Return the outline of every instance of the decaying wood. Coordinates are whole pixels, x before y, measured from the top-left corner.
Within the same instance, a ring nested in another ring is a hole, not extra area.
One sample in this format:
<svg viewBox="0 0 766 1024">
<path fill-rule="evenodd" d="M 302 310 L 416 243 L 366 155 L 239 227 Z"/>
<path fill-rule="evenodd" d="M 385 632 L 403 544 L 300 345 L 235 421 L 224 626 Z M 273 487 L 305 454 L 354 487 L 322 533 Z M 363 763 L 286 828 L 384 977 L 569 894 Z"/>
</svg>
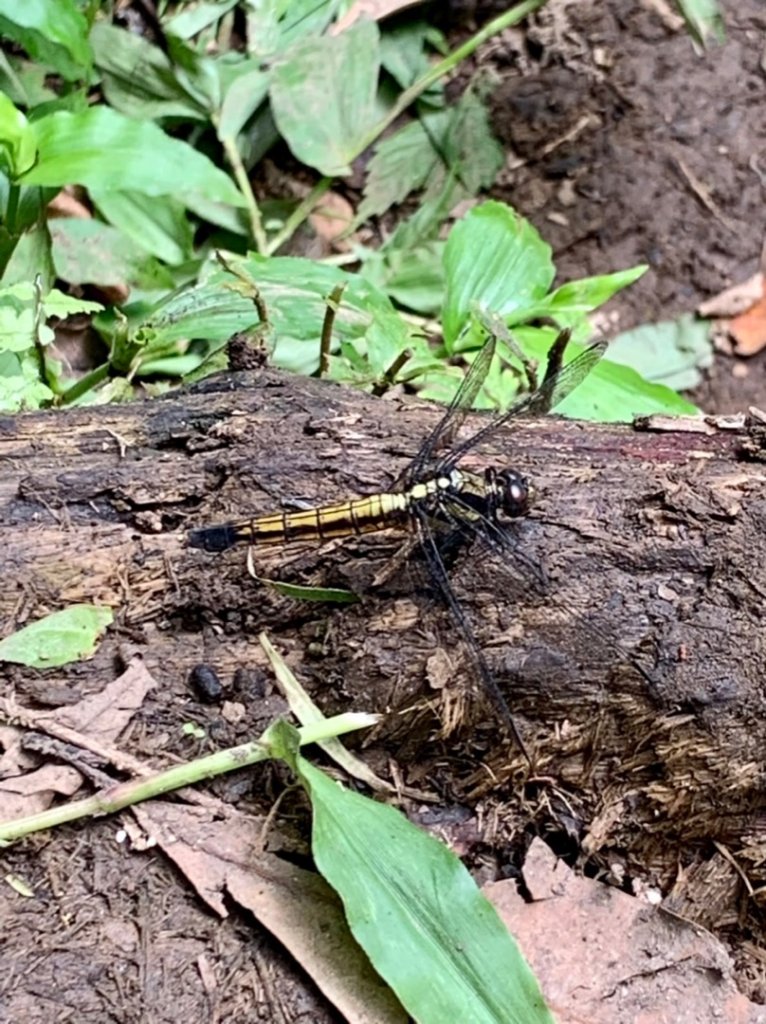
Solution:
<svg viewBox="0 0 766 1024">
<path fill-rule="evenodd" d="M 481 552 L 457 566 L 454 582 L 544 777 L 585 829 L 585 850 L 620 847 L 646 864 L 658 860 L 667 869 L 669 842 L 712 839 L 734 850 L 747 872 L 766 855 L 761 814 L 766 738 L 764 603 L 766 592 L 766 467 L 758 441 L 744 429 L 661 430 L 584 425 L 552 419 L 519 423 L 471 458 L 482 463 L 517 466 L 534 482 L 534 510 L 515 528 L 520 547 L 545 565 L 550 579 L 548 599 Z M 242 550 L 213 555 L 184 547 L 186 528 L 273 509 L 289 501 L 319 502 L 380 489 L 392 481 L 440 413 L 435 408 L 398 399 L 380 401 L 324 383 L 265 373 L 221 376 L 187 392 L 146 403 L 11 417 L 0 420 L 0 522 L 2 526 L 0 624 L 4 632 L 78 600 L 105 603 L 115 608 L 116 624 L 94 661 L 44 675 L 6 667 L 5 676 L 26 698 L 52 702 L 110 681 L 118 653 L 138 647 L 167 692 L 183 693 L 190 666 L 209 662 L 225 680 L 237 668 L 263 665 L 256 634 L 266 626 L 327 713 L 347 708 L 395 711 L 377 737 L 405 775 L 435 719 L 428 706 L 447 717 L 457 678 L 467 675 L 456 643 L 438 651 L 449 622 L 407 586 L 374 588 L 369 581 L 396 549 L 393 538 L 373 536 L 298 554 L 295 577 L 365 590 L 365 601 L 352 608 L 296 605 L 261 588 L 245 574 Z M 490 709 L 479 704 L 468 717 L 485 744 L 484 768 L 466 773 L 454 787 L 464 799 L 521 775 L 523 764 L 499 737 Z M 272 559 L 263 576 L 284 575 Z M 648 679 L 635 672 L 632 660 L 646 667 Z"/>
</svg>

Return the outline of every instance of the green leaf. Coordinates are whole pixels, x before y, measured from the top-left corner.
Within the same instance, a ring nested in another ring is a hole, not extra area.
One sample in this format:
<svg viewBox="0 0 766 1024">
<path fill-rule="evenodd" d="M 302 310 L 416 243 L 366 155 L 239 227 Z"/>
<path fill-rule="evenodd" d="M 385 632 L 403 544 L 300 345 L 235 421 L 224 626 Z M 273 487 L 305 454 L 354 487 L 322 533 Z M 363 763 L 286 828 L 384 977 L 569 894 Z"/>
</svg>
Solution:
<svg viewBox="0 0 766 1024">
<path fill-rule="evenodd" d="M 92 65 L 92 53 L 87 39 L 88 25 L 87 20 L 72 0 L 0 0 L 0 35 L 15 41 L 34 59 L 54 70 L 68 81 L 89 78 Z"/>
<path fill-rule="evenodd" d="M 170 273 L 160 265 L 157 260 L 115 228 L 95 219 L 61 218 L 50 222 L 53 245 L 53 259 L 58 277 L 74 285 L 92 285 L 130 289 L 135 286 L 145 290 L 172 288 L 174 283 Z"/>
<path fill-rule="evenodd" d="M 473 1024 L 554 1024 L 535 978 L 491 903 L 485 898 L 462 863 L 447 847 L 410 823 L 399 811 L 344 789 L 300 757 L 296 758 L 297 767 L 311 798 L 313 815 L 312 851 L 319 870 L 341 896 L 350 928 L 378 972 L 395 992 L 407 1011 L 421 1024 L 469 1021 Z"/>
<path fill-rule="evenodd" d="M 350 162 L 358 156 L 377 118 L 376 94 L 379 71 L 379 32 L 375 22 L 360 19 L 341 35 L 307 39 L 297 43 L 273 69 L 270 91 L 271 104 L 277 127 L 295 156 L 304 163 L 329 176 L 350 174 Z"/>
<path fill-rule="evenodd" d="M 335 319 L 333 335 L 338 341 L 352 342 L 364 351 L 368 331 L 374 323 L 381 323 L 388 332 L 398 332 L 403 346 L 410 333 L 408 326 L 396 312 L 387 297 L 359 276 L 311 260 L 286 257 L 269 259 L 252 255 L 238 264 L 255 282 L 267 306 L 276 343 L 272 357 L 277 365 L 293 372 L 308 374 L 316 371 L 319 361 L 319 339 L 330 293 L 338 284 L 346 283 L 346 288 Z M 252 301 L 226 286 L 232 282 L 231 275 L 216 270 L 205 283 L 175 296 L 153 316 L 149 325 L 163 343 L 190 337 L 224 342 L 234 333 L 248 330 L 258 319 Z"/>
<path fill-rule="evenodd" d="M 19 353 L 0 348 L 0 410 L 5 413 L 15 413 L 19 411 L 37 409 L 49 403 L 54 397 L 53 391 L 42 380 L 40 374 L 39 361 L 30 351 Z"/>
<path fill-rule="evenodd" d="M 300 601 L 329 603 L 346 604 L 351 604 L 359 602 L 359 597 L 351 591 L 340 588 L 306 586 L 253 575 L 257 581 L 269 587 L 281 595 Z"/>
<path fill-rule="evenodd" d="M 123 114 L 136 120 L 175 117 L 196 121 L 208 121 L 210 116 L 209 103 L 204 93 L 194 87 L 161 49 L 140 36 L 104 22 L 97 22 L 92 28 L 90 37 L 94 50 L 96 64 L 102 75 L 102 86 L 106 97 L 111 105 Z"/>
<path fill-rule="evenodd" d="M 79 603 L 34 622 L 0 641 L 0 661 L 12 662 L 40 669 L 60 666 L 90 657 L 95 651 L 100 636 L 113 620 L 112 610 L 107 607 Z"/>
<path fill-rule="evenodd" d="M 645 380 L 632 368 L 612 362 L 610 349 L 606 358 L 600 361 L 581 384 L 555 410 L 555 414 L 598 422 L 630 422 L 635 416 L 659 413 L 670 415 L 695 415 L 697 408 L 668 387 Z M 551 329 L 515 328 L 512 334 L 529 358 L 536 359 L 542 366 L 556 333 Z M 502 384 L 496 387 L 495 397 L 503 407 L 509 404 L 518 385 L 518 376 L 503 372 L 502 377 L 506 389 L 504 394 Z M 571 343 L 567 348 L 566 362 L 582 352 L 582 346 Z"/>
<path fill-rule="evenodd" d="M 447 111 L 432 112 L 381 141 L 376 148 L 369 166 L 364 197 L 357 214 L 356 224 L 380 214 L 404 199 L 412 191 L 425 187 L 424 202 L 440 197 L 450 187 L 450 200 L 444 203 L 444 216 L 457 202 L 473 196 L 479 191 L 490 187 L 503 163 L 503 151 L 491 134 L 486 107 L 473 89 L 466 89 L 458 103 Z"/>
<path fill-rule="evenodd" d="M 385 30 L 380 41 L 381 64 L 402 90 L 407 89 L 427 73 L 430 67 L 427 44 L 433 37 L 433 30 L 425 21 L 405 21 Z M 438 93 L 426 92 L 429 102 L 434 102 L 436 96 L 443 92 L 443 83 L 438 83 Z"/>
<path fill-rule="evenodd" d="M 609 351 L 609 360 L 631 367 L 646 378 L 661 382 L 672 389 L 687 390 L 696 387 L 701 380 L 700 368 L 711 367 L 713 360 L 713 347 L 709 322 L 688 314 L 676 320 L 644 325 L 621 334 L 611 341 Z"/>
<path fill-rule="evenodd" d="M 53 185 L 78 184 L 99 189 L 131 190 L 148 195 L 172 195 L 185 201 L 194 192 L 208 200 L 224 202 L 234 206 L 244 206 L 244 200 L 229 178 L 206 157 L 185 143 L 169 137 L 153 123 L 134 121 L 107 107 L 94 107 L 78 114 L 59 112 L 33 123 L 39 150 L 38 164 L 21 178 L 24 184 Z"/>
<path fill-rule="evenodd" d="M 0 290 L 0 351 L 10 351 L 21 352 L 34 346 L 35 307 L 36 299 L 35 287 L 30 280 L 13 284 Z M 43 318 L 62 317 L 82 312 L 93 312 L 102 309 L 100 304 L 69 296 L 53 288 L 43 299 Z M 53 333 L 44 323 L 40 329 L 40 341 L 44 344 L 49 344 L 53 339 Z"/>
<path fill-rule="evenodd" d="M 21 235 L 2 273 L 2 282 L 3 286 L 32 281 L 39 273 L 43 292 L 47 291 L 52 286 L 55 276 L 51 250 L 51 239 L 47 222 L 41 221 Z"/>
<path fill-rule="evenodd" d="M 458 177 L 458 184 L 467 196 L 474 197 L 481 189 L 488 189 L 494 182 L 496 176 L 503 165 L 505 155 L 502 147 L 492 134 L 487 107 L 475 88 L 465 90 L 459 101 L 452 110 L 451 118 L 443 142 L 443 149 L 450 167 Z M 436 193 L 433 189 L 427 195 Z"/>
<path fill-rule="evenodd" d="M 553 280 L 555 272 L 551 257 L 551 250 L 531 224 L 504 204 L 492 201 L 476 207 L 452 228 L 445 247 L 444 262 L 446 277 L 446 292 L 442 315 L 442 324 L 445 341 L 449 352 L 466 322 L 475 304 L 506 319 L 520 316 L 525 307 L 533 306 L 544 298 Z"/>
<path fill-rule="evenodd" d="M 204 2 L 182 8 L 171 18 L 165 22 L 165 30 L 178 38 L 189 40 L 212 25 L 217 23 L 230 11 L 237 5 L 238 0 L 217 0 L 217 2 L 209 3 Z"/>
<path fill-rule="evenodd" d="M 724 41 L 725 37 L 724 20 L 717 0 L 677 0 L 677 3 L 691 33 L 700 44 L 705 46 L 711 38 L 720 43 Z"/>
<path fill-rule="evenodd" d="M 443 241 L 435 240 L 404 251 L 393 248 L 384 252 L 377 251 L 365 254 L 361 274 L 368 280 L 390 296 L 401 306 L 427 316 L 433 316 L 439 311 L 444 297 Z"/>
<path fill-rule="evenodd" d="M 269 77 L 259 61 L 251 60 L 242 63 L 238 74 L 224 87 L 224 96 L 216 127 L 219 139 L 231 138 L 235 139 L 258 108 L 267 99 L 269 84 Z"/>
<path fill-rule="evenodd" d="M 37 150 L 35 133 L 22 112 L 17 109 L 8 97 L 0 92 L 0 168 L 7 171 L 10 178 L 15 180 L 34 164 Z"/>
<path fill-rule="evenodd" d="M 90 197 L 103 217 L 145 251 L 172 265 L 180 264 L 191 256 L 193 249 L 193 232 L 182 202 L 166 195 L 160 199 L 135 192 L 90 188 Z"/>
<path fill-rule="evenodd" d="M 645 264 L 614 273 L 576 280 L 562 285 L 543 300 L 531 307 L 526 307 L 519 311 L 517 315 L 505 318 L 510 327 L 517 322 L 551 316 L 560 326 L 575 326 L 583 320 L 584 315 L 608 301 L 617 292 L 638 280 L 649 269 Z"/>
<path fill-rule="evenodd" d="M 410 192 L 423 188 L 431 175 L 439 168 L 440 161 L 429 135 L 420 121 L 415 121 L 382 140 L 376 147 L 369 164 L 363 199 L 355 220 L 360 223 L 385 212 L 392 206 L 402 202 Z"/>
</svg>

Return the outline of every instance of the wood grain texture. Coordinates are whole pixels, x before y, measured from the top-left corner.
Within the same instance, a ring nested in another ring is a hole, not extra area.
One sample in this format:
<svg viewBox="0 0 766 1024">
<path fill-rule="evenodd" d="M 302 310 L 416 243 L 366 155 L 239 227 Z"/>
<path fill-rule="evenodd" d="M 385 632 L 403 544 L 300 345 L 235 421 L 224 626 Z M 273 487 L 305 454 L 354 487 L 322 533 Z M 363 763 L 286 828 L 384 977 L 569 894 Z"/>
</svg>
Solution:
<svg viewBox="0 0 766 1024">
<path fill-rule="evenodd" d="M 336 501 L 388 487 L 440 415 L 436 408 L 415 402 L 377 400 L 339 387 L 269 372 L 220 376 L 164 399 L 121 406 L 21 415 L 0 420 L 1 625 L 3 633 L 77 600 L 112 605 L 118 622 L 95 659 L 52 676 L 5 668 L 5 678 L 23 694 L 53 703 L 65 690 L 98 688 L 108 681 L 121 654 L 138 649 L 171 694 L 182 694 L 190 666 L 207 661 L 222 675 L 263 664 L 256 633 L 266 627 L 328 713 L 348 708 L 395 711 L 377 737 L 388 757 L 421 760 L 439 717 L 449 717 L 449 699 L 468 674 L 447 620 L 408 580 L 376 588 L 370 582 L 396 548 L 397 536 L 365 537 L 309 551 L 268 553 L 262 575 L 356 587 L 366 598 L 352 609 L 300 605 L 274 595 L 247 576 L 241 549 L 214 555 L 185 547 L 186 529 L 305 503 Z M 518 423 L 466 460 L 466 466 L 512 466 L 527 474 L 535 493 L 531 514 L 513 527 L 520 552 L 544 565 L 550 580 L 546 596 L 481 550 L 456 565 L 455 586 L 544 775 L 556 779 L 585 826 L 590 852 L 617 844 L 639 856 L 683 829 L 686 838 L 717 838 L 759 856 L 766 733 L 764 606 L 766 591 L 766 463 L 758 459 L 758 441 L 744 431 L 649 431 L 620 426 L 594 426 L 551 419 Z M 468 765 L 454 785 L 461 799 L 476 799 L 493 787 L 518 779 L 523 766 L 497 734 L 487 707 L 478 700 L 455 716 L 480 745 L 484 768 Z M 648 669 L 651 683 L 631 668 L 632 657 Z"/>
</svg>

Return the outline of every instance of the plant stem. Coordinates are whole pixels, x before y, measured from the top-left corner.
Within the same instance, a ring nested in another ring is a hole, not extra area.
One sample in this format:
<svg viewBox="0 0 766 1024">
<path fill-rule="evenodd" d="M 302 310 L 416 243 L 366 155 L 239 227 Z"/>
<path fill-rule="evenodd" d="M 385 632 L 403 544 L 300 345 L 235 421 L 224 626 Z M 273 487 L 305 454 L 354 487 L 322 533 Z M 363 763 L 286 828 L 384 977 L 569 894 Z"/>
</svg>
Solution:
<svg viewBox="0 0 766 1024">
<path fill-rule="evenodd" d="M 78 380 L 59 396 L 58 405 L 66 405 L 71 404 L 83 395 L 97 386 L 110 376 L 111 363 L 107 362 L 99 366 Z"/>
<path fill-rule="evenodd" d="M 247 173 L 236 145 L 235 139 L 225 136 L 220 140 L 233 171 L 235 179 L 245 199 L 249 215 L 251 234 L 258 254 L 268 254 L 268 241 L 263 226 L 260 209 L 253 193 Z"/>
<path fill-rule="evenodd" d="M 271 256 L 284 244 L 290 239 L 295 231 L 306 218 L 322 196 L 330 187 L 332 183 L 332 177 L 323 177 L 317 182 L 309 193 L 299 204 L 285 222 L 282 228 L 271 240 L 264 251 L 266 255 Z"/>
<path fill-rule="evenodd" d="M 110 814 L 137 803 L 233 770 L 237 770 L 273 756 L 266 730 L 262 742 L 257 740 L 242 744 L 144 778 L 116 784 L 86 799 L 77 801 L 39 813 L 0 824 L 0 843 L 10 842 L 32 833 L 86 817 Z M 298 728 L 300 746 L 320 741 L 373 724 L 374 716 L 346 713 Z"/>
<path fill-rule="evenodd" d="M 7 205 L 5 215 L 5 223 L 9 235 L 14 236 L 16 233 L 16 222 L 18 207 L 20 196 L 20 186 L 10 182 L 9 188 Z"/>
</svg>

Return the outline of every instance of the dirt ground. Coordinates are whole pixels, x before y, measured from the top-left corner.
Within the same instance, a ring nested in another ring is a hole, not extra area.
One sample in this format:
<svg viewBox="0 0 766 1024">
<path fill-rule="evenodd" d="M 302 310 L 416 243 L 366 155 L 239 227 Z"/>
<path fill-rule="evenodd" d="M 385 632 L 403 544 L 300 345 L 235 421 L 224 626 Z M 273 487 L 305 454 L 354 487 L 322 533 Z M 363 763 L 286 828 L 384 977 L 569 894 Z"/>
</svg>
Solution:
<svg viewBox="0 0 766 1024">
<path fill-rule="evenodd" d="M 757 270 L 762 245 L 766 194 L 766 121 L 763 115 L 766 78 L 766 12 L 762 0 L 727 5 L 727 43 L 701 55 L 660 3 L 623 0 L 590 5 L 562 0 L 546 8 L 529 28 L 490 42 L 479 57 L 500 76 L 492 104 L 495 129 L 510 158 L 494 194 L 531 219 L 552 245 L 562 279 L 602 273 L 646 261 L 652 271 L 609 306 L 614 332 L 645 322 L 673 318 Z M 292 957 L 249 914 L 233 904 L 217 914 L 188 886 L 187 873 L 155 847 L 138 852 L 120 831 L 124 821 L 109 819 L 47 832 L 2 852 L 2 875 L 24 880 L 34 897 L 21 897 L 8 887 L 0 890 L 0 1021 L 167 1022 L 334 1022 L 342 1019 Z M 739 990 L 756 1003 L 766 1003 L 766 923 L 745 897 L 710 924 L 732 953 Z M 141 755 L 166 750 L 179 725 L 194 716 L 207 728 L 209 748 L 258 733 L 258 722 L 215 722 L 216 711 L 181 695 L 144 714 L 132 738 Z M 766 405 L 763 354 L 747 362 L 721 357 L 695 398 L 710 411 L 725 412 Z M 21 672 L 12 675 L 20 693 L 50 707 L 76 701 L 114 676 L 113 664 L 96 658 L 58 686 L 50 680 L 44 692 L 26 685 Z M 263 770 L 221 780 L 211 790 L 225 802 L 266 815 L 284 780 L 272 770 Z M 282 808 L 282 822 L 295 864 L 308 864 L 301 829 L 302 801 L 294 796 Z M 475 868 L 485 882 L 511 872 L 512 854 L 475 845 Z M 239 677 L 242 704 L 258 701 L 267 685 L 256 670 Z M 136 636 L 131 651 L 151 657 L 150 629 Z M 201 753 L 192 737 L 173 753 L 183 760 Z M 436 808 L 418 820 L 444 825 Z M 414 765 L 408 765 L 411 785 L 425 784 Z M 267 721 L 271 710 L 268 701 L 259 708 Z"/>
</svg>

